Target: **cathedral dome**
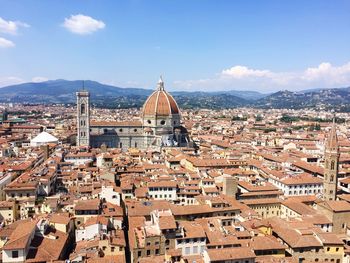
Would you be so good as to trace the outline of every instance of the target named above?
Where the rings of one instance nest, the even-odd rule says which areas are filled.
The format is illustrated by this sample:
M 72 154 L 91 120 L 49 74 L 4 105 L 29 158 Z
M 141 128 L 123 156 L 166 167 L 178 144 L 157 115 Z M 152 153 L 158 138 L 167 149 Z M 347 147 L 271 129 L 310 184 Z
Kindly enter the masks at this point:
M 160 79 L 157 86 L 157 90 L 152 93 L 148 98 L 145 103 L 143 107 L 143 116 L 169 116 L 175 114 L 179 114 L 179 109 L 177 104 L 173 97 L 168 93 L 164 90 L 164 83 L 161 77 Z

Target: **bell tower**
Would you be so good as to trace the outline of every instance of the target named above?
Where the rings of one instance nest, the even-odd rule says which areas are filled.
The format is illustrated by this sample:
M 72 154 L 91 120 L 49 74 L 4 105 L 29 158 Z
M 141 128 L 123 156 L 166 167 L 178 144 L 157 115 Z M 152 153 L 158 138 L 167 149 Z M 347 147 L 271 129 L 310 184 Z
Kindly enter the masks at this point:
M 324 153 L 325 159 L 324 175 L 323 188 L 323 199 L 327 201 L 332 200 L 336 200 L 337 184 L 338 180 L 339 158 L 340 155 L 339 150 L 336 126 L 335 120 L 335 116 L 334 116 L 332 128 L 330 133 L 327 139 L 325 147 L 325 155 Z
M 83 90 L 76 92 L 77 102 L 77 143 L 76 141 L 77 146 L 89 146 L 90 144 L 90 95 L 88 91 L 86 91 L 83 85 Z

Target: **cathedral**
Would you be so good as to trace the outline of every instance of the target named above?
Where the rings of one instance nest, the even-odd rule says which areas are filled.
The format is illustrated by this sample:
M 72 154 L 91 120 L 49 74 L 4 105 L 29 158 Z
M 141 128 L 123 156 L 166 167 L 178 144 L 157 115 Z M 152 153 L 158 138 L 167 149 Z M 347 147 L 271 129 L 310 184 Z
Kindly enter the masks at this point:
M 160 78 L 156 89 L 148 98 L 144 103 L 139 121 L 113 122 L 115 121 L 90 121 L 90 95 L 88 91 L 83 90 L 76 93 L 77 99 L 77 146 L 88 146 L 95 148 L 105 145 L 110 148 L 121 148 L 125 150 L 129 148 L 137 148 L 142 149 L 166 147 L 190 147 L 190 143 L 187 131 L 181 124 L 181 117 L 179 108 L 173 97 L 165 90 L 162 78 Z

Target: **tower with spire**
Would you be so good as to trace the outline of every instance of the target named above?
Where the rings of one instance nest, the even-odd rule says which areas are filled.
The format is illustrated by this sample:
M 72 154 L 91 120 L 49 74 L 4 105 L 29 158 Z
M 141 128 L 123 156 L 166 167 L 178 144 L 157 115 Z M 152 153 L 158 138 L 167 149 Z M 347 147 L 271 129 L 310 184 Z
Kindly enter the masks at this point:
M 338 179 L 339 159 L 339 155 L 340 157 L 338 142 L 336 126 L 335 119 L 335 115 L 333 118 L 333 124 L 329 135 L 326 142 L 325 148 L 325 152 L 324 157 L 325 155 L 324 177 L 323 184 L 323 199 L 327 201 L 332 200 L 336 200 L 337 184 Z

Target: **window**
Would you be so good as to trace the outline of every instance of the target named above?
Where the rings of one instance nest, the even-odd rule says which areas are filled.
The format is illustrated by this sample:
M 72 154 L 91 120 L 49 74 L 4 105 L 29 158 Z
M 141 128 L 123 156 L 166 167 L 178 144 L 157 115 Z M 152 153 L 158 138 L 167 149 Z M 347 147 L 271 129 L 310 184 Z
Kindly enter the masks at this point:
M 331 175 L 330 180 L 330 182 L 333 182 L 334 180 L 334 175 Z
M 331 161 L 331 170 L 334 170 L 335 168 L 335 161 Z
M 138 257 L 141 257 L 141 251 L 138 251 Z
M 151 124 L 151 120 L 147 120 L 147 123 L 150 124 Z
M 159 253 L 159 249 L 156 249 L 155 252 L 156 255 L 160 254 Z
M 185 250 L 185 255 L 189 255 L 190 253 L 190 247 L 186 247 Z
M 134 132 L 137 132 L 137 129 L 134 129 Z
M 165 125 L 165 120 L 163 120 L 159 123 L 162 125 Z
M 80 108 L 80 112 L 81 114 L 85 114 L 86 108 L 84 103 L 82 103 Z
M 120 127 L 119 132 L 123 132 L 123 128 L 122 130 Z
M 147 250 L 147 256 L 151 255 L 150 254 L 150 250 Z
M 327 247 L 327 251 L 330 251 L 330 247 Z
M 19 256 L 19 254 L 17 250 L 13 250 L 15 251 L 12 251 L 12 258 L 18 258 Z

